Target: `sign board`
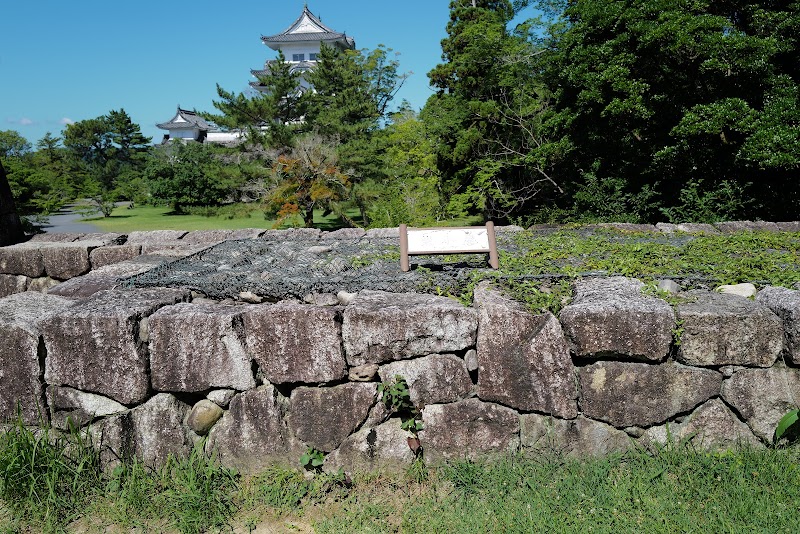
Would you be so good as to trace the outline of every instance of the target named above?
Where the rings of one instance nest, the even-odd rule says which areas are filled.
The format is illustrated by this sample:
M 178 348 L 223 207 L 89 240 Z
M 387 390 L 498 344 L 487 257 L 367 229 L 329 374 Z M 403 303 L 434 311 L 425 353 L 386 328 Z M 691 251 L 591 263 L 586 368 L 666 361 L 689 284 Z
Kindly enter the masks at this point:
M 410 228 L 405 225 L 400 226 L 401 269 L 405 272 L 410 269 L 409 256 L 414 255 L 449 254 L 479 253 L 489 254 L 489 263 L 495 269 L 499 268 L 496 240 L 493 223 L 489 220 L 484 227 Z

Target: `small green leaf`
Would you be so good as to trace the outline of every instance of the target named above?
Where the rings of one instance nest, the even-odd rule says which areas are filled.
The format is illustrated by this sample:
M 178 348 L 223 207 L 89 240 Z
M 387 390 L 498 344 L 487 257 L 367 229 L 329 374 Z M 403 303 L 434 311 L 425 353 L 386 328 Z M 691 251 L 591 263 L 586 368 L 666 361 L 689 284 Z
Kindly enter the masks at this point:
M 312 458 L 311 465 L 314 467 L 318 467 L 323 465 L 324 460 L 321 458 L 314 458 L 313 460 Z
M 800 410 L 793 410 L 784 415 L 779 422 L 775 431 L 775 441 L 779 440 L 787 431 L 797 424 L 800 419 Z

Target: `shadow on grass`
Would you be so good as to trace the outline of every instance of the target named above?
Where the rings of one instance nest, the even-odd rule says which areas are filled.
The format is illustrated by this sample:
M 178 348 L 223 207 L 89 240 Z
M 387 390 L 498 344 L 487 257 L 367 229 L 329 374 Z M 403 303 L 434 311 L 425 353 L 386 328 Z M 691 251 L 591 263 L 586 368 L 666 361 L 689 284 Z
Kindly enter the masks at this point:
M 82 218 L 77 222 L 87 222 L 100 221 L 110 219 L 124 219 L 133 217 L 133 215 L 111 215 L 107 217 L 98 217 Z
M 314 226 L 319 229 L 325 231 L 332 231 L 344 228 L 351 227 L 341 218 L 327 218 L 320 221 L 315 221 Z

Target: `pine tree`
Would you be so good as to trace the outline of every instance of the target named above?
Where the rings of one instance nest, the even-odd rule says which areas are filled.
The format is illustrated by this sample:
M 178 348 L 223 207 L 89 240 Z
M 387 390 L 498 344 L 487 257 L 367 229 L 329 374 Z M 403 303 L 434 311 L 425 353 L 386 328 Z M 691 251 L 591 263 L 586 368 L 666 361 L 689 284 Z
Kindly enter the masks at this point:
M 259 144 L 275 148 L 285 147 L 291 145 L 304 115 L 304 106 L 299 73 L 291 71 L 291 65 L 286 62 L 282 51 L 279 51 L 278 58 L 268 63 L 267 73 L 259 77 L 260 87 L 256 95 L 237 94 L 229 92 L 217 85 L 217 93 L 221 100 L 212 102 L 214 106 L 221 114 L 200 113 L 200 115 L 222 127 L 247 132 L 247 139 L 252 144 Z
M 508 27 L 515 13 L 508 0 L 453 0 L 450 4 L 450 21 L 447 27 L 448 36 L 442 42 L 442 62 L 429 73 L 431 84 L 438 91 L 427 102 L 421 116 L 432 139 L 442 180 L 441 190 L 450 215 L 480 212 L 487 218 L 503 218 L 520 212 L 544 189 L 559 189 L 549 175 L 546 162 L 535 152 L 542 143 L 541 124 L 548 110 L 546 94 L 537 78 L 539 52 L 528 38 L 528 28 L 524 25 L 512 32 Z

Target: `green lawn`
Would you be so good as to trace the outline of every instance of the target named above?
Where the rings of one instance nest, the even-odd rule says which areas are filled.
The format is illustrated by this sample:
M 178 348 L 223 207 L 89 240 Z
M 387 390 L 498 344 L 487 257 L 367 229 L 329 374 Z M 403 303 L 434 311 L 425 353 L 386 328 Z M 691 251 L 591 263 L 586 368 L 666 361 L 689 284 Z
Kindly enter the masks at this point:
M 275 220 L 265 218 L 260 210 L 241 205 L 221 209 L 222 215 L 207 216 L 198 214 L 174 214 L 170 208 L 161 206 L 142 206 L 133 208 L 117 207 L 109 218 L 95 217 L 85 218 L 80 222 L 88 222 L 98 227 L 101 231 L 108 232 L 128 233 L 134 231 L 167 230 L 230 230 L 248 228 L 259 228 L 270 229 L 274 227 Z M 348 226 L 336 215 L 323 216 L 323 210 L 316 210 L 314 216 L 314 227 L 328 231 Z M 479 215 L 439 222 L 439 226 L 468 226 L 483 224 Z M 286 222 L 281 227 L 303 226 L 299 216 Z M 346 210 L 347 216 L 357 221 L 361 218 L 357 209 Z
M 125 207 L 117 207 L 109 218 L 95 217 L 87 218 L 82 221 L 96 225 L 101 231 L 125 233 L 133 231 L 166 230 L 228 230 L 248 228 L 260 228 L 269 229 L 274 227 L 275 220 L 265 218 L 262 212 L 254 210 L 244 214 L 242 209 L 235 217 L 221 216 L 208 216 L 193 214 L 174 214 L 169 207 L 142 206 L 130 209 Z M 316 210 L 314 219 L 316 227 L 326 230 L 333 230 L 345 226 L 334 214 L 324 218 L 321 210 Z M 348 216 L 357 216 L 357 212 L 348 214 Z M 300 225 L 299 216 L 297 221 L 290 221 Z M 282 227 L 288 227 L 292 224 L 286 224 Z

